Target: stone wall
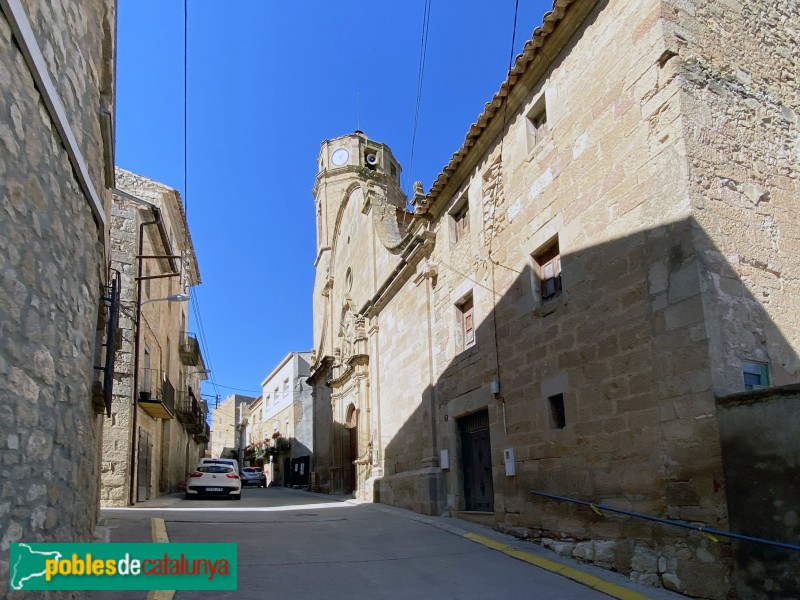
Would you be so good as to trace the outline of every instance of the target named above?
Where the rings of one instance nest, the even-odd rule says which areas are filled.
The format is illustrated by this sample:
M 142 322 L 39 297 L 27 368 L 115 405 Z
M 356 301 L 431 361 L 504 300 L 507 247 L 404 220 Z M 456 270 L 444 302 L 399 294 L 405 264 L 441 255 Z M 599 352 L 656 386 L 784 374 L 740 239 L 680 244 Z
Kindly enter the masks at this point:
M 717 400 L 731 529 L 734 533 L 797 546 L 800 539 L 800 443 L 797 433 L 797 424 L 800 420 L 800 387 L 796 384 L 780 388 L 735 394 Z M 741 597 L 762 599 L 794 596 L 800 587 L 800 556 L 798 552 L 745 541 L 735 541 L 734 546 L 736 587 Z
M 91 542 L 98 506 L 100 426 L 92 402 L 92 386 L 100 352 L 96 342 L 102 319 L 97 318 L 107 277 L 102 233 L 93 217 L 92 208 L 75 177 L 69 158 L 11 31 L 7 15 L 0 13 L 0 280 L 0 480 L 0 596 L 8 591 L 8 550 L 13 542 Z M 114 2 L 77 1 L 62 5 L 23 2 L 37 41 L 104 207 L 111 199 L 105 187 L 104 157 L 99 110 L 113 107 Z
M 800 270 L 796 258 L 800 249 L 800 186 L 798 174 L 800 103 L 797 81 L 797 57 L 800 52 L 800 5 L 787 0 L 773 3 L 728 3 L 698 2 L 683 5 L 666 2 L 665 37 L 676 56 L 669 61 L 681 87 L 680 101 L 687 158 L 690 162 L 691 199 L 694 216 L 710 244 L 698 249 L 703 271 L 702 284 L 709 319 L 712 348 L 714 390 L 721 395 L 742 390 L 742 359 L 768 363 L 773 386 L 797 382 L 800 371 L 796 350 L 800 344 L 800 326 L 794 316 L 800 309 Z
M 134 343 L 134 316 L 132 310 L 122 310 L 119 315 L 119 341 L 111 418 L 103 424 L 104 433 L 103 438 L 101 492 L 101 503 L 105 506 L 128 506 L 130 499 L 130 465 L 132 434 L 133 363 Z M 131 202 L 116 198 L 112 205 L 110 225 L 112 229 L 111 244 L 112 267 L 121 273 L 121 301 L 125 307 L 136 306 L 136 256 L 138 252 L 138 208 Z

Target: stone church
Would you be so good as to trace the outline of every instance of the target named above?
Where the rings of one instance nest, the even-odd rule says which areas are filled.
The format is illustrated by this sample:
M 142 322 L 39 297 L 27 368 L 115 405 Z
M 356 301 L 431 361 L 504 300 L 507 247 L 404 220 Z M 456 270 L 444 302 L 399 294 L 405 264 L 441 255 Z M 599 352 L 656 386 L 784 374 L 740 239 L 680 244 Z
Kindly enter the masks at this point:
M 598 511 L 547 494 L 757 537 L 798 539 L 800 530 L 788 514 L 799 507 L 791 483 L 775 484 L 788 503 L 765 506 L 744 492 L 757 484 L 736 465 L 755 464 L 763 451 L 771 464 L 790 465 L 798 443 L 778 447 L 772 439 L 796 440 L 798 409 L 800 326 L 800 214 L 797 55 L 800 8 L 796 2 L 557 0 L 458 149 L 426 194 L 418 184 L 410 198 L 400 188 L 401 167 L 387 145 L 359 131 L 322 143 L 315 186 L 317 244 L 312 367 L 315 419 L 315 473 L 321 489 L 434 514 L 455 514 L 538 540 L 564 553 L 627 574 L 635 581 L 709 598 L 723 598 L 732 589 L 753 589 L 752 574 L 760 571 L 764 589 L 789 589 L 797 583 L 785 555 L 754 565 L 752 548 L 684 529 Z M 758 420 L 769 426 L 752 442 L 747 433 Z M 769 531 L 769 520 L 783 522 L 782 530 Z M 770 515 L 750 523 L 744 513 Z

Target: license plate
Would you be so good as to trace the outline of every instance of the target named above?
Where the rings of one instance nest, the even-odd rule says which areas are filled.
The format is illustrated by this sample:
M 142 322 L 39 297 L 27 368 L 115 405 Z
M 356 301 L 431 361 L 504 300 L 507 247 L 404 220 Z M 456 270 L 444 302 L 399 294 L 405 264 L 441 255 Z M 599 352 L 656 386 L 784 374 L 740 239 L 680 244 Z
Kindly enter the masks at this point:
M 222 492 L 223 490 L 223 488 L 219 487 L 209 487 L 205 489 L 209 492 Z

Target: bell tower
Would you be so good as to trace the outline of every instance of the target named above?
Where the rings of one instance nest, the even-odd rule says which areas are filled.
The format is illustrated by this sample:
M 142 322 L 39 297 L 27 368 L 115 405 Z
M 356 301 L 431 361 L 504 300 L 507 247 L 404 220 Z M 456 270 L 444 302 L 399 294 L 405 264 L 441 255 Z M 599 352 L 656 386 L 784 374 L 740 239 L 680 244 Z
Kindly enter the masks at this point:
M 332 247 L 336 217 L 341 202 L 353 184 L 358 183 L 365 185 L 371 183 L 380 188 L 383 196 L 388 202 L 401 208 L 405 207 L 405 197 L 400 188 L 400 179 L 401 169 L 388 146 L 370 139 L 360 130 L 353 133 L 323 142 L 317 160 L 318 172 L 313 190 L 316 208 L 317 232 L 317 265 L 323 252 Z

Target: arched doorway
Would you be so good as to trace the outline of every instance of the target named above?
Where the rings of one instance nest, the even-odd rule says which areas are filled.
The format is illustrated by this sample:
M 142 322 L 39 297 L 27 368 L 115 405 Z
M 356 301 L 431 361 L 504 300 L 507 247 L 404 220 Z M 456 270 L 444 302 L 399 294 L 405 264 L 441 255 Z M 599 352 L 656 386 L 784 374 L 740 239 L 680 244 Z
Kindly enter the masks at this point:
M 347 415 L 345 427 L 349 434 L 348 442 L 348 451 L 346 465 L 347 471 L 349 475 L 349 488 L 346 492 L 350 492 L 355 493 L 357 486 L 357 468 L 355 462 L 358 458 L 358 411 L 353 404 L 350 404 L 347 410 Z

